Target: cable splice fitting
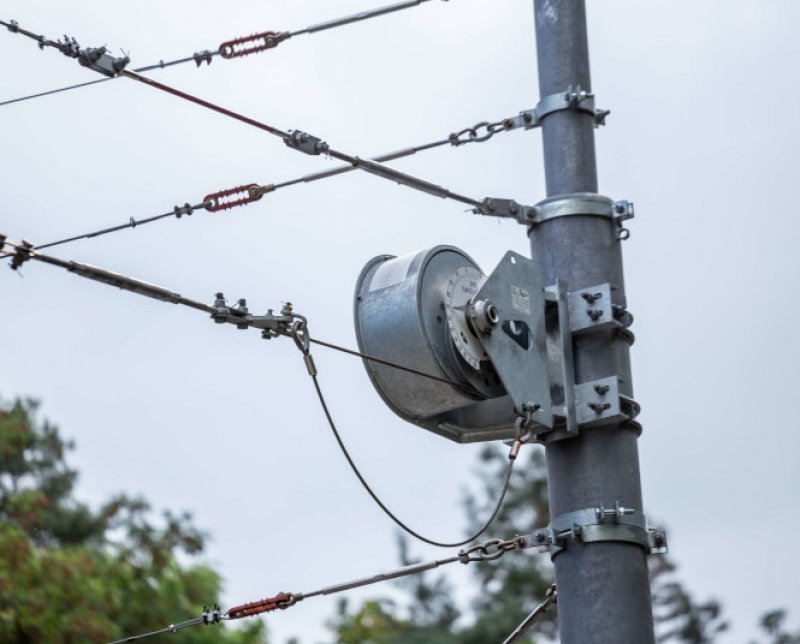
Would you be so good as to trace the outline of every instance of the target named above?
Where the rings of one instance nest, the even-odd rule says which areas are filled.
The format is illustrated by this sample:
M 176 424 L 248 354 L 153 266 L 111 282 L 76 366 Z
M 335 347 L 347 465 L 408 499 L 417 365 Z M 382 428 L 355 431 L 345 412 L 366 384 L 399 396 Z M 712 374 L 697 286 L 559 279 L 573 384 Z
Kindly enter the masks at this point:
M 310 155 L 318 155 L 328 152 L 329 148 L 328 144 L 319 138 L 299 130 L 294 130 L 290 132 L 288 137 L 284 138 L 284 143 L 289 147 Z

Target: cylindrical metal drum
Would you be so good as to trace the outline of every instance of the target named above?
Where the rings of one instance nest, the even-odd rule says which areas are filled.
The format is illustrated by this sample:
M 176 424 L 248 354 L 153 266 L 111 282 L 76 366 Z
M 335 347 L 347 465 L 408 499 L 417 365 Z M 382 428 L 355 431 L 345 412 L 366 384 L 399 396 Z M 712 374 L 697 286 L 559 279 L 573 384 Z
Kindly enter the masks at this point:
M 486 279 L 474 261 L 459 249 L 449 246 L 438 246 L 432 249 L 399 257 L 379 256 L 370 261 L 361 272 L 356 286 L 355 309 L 355 325 L 358 344 L 362 353 L 448 380 L 457 384 L 449 384 L 414 374 L 368 360 L 363 361 L 373 384 L 388 406 L 402 418 L 436 431 L 442 414 L 472 405 L 477 402 L 506 395 L 505 391 L 472 329 L 467 326 L 464 307 Z

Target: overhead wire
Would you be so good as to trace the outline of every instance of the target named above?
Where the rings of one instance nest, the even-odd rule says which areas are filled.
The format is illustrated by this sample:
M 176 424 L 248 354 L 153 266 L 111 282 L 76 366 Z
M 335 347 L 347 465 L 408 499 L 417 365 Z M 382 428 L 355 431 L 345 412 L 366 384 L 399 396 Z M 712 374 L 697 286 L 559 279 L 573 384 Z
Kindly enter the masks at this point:
M 366 172 L 428 194 L 442 198 L 448 198 L 475 207 L 482 207 L 483 201 L 454 192 L 425 180 L 374 161 L 342 152 L 331 147 L 319 138 L 299 130 L 285 131 L 183 91 L 131 71 L 121 70 L 121 75 L 144 84 L 157 90 L 162 91 L 234 119 L 283 139 L 287 146 L 298 151 L 314 156 L 325 155 L 347 163 L 356 168 Z
M 30 242 L 13 242 L 0 234 L 0 253 L 6 244 L 15 249 L 10 268 L 17 269 L 24 263 L 32 259 L 59 267 L 86 278 L 104 283 L 151 298 L 185 306 L 210 314 L 215 321 L 230 322 L 243 329 L 253 324 L 257 328 L 269 328 L 255 325 L 241 311 L 225 307 L 221 294 L 217 295 L 218 301 L 212 306 L 187 298 L 169 289 L 147 282 L 88 264 L 64 260 L 37 252 Z M 283 326 L 283 334 L 291 335 L 302 353 L 322 409 L 338 446 L 361 485 L 383 512 L 404 531 L 427 544 L 439 547 L 456 547 L 470 543 L 483 534 L 493 522 L 501 508 L 509 486 L 514 463 L 522 442 L 518 438 L 509 454 L 509 463 L 506 470 L 502 487 L 490 516 L 481 527 L 467 538 L 451 542 L 438 541 L 425 536 L 413 529 L 392 512 L 366 480 L 350 454 L 334 421 L 319 382 L 310 349 L 311 339 L 303 317 L 295 314 L 292 318 L 302 321 L 302 325 L 293 323 L 290 330 Z M 460 385 L 433 375 L 340 347 L 331 343 L 317 340 L 316 344 L 371 360 L 425 377 L 445 382 L 454 386 Z M 267 338 L 281 333 L 268 333 Z M 277 323 L 275 329 L 282 329 Z
M 182 628 L 200 624 L 211 625 L 289 608 L 307 599 L 335 594 L 353 589 L 421 573 L 443 566 L 455 563 L 469 564 L 475 562 L 485 562 L 497 560 L 509 552 L 534 547 L 536 543 L 530 534 L 505 540 L 493 539 L 460 551 L 457 555 L 442 559 L 413 564 L 386 572 L 324 587 L 310 592 L 300 593 L 281 592 L 275 596 L 235 606 L 223 612 L 217 604 L 211 609 L 204 606 L 201 617 L 171 625 L 162 629 L 128 637 L 109 644 L 120 644 L 138 640 L 169 632 L 173 633 Z
M 31 37 L 40 42 L 40 46 L 52 46 L 68 56 L 77 59 L 79 63 L 107 76 L 123 76 L 198 105 L 266 132 L 282 139 L 287 146 L 303 153 L 317 156 L 322 154 L 347 163 L 354 167 L 366 172 L 439 198 L 452 199 L 479 209 L 486 206 L 486 200 L 481 201 L 447 189 L 436 184 L 384 165 L 378 162 L 342 152 L 331 147 L 319 138 L 298 130 L 286 131 L 157 81 L 125 68 L 129 61 L 128 57 L 116 59 L 108 54 L 105 48 L 80 48 L 75 40 L 66 38 L 64 43 L 47 40 L 43 37 L 22 29 L 15 23 L 15 31 Z M 9 26 L 7 23 L 0 21 L 4 25 Z
M 83 277 L 108 284 L 152 298 L 183 305 L 214 315 L 220 313 L 216 307 L 192 300 L 163 287 L 118 273 L 87 264 L 64 260 L 37 252 L 42 246 L 35 246 L 27 242 L 18 243 L 7 239 L 0 234 L 0 258 L 13 260 L 11 266 L 15 270 L 30 259 L 56 266 Z M 372 356 L 315 338 L 309 338 L 314 344 L 335 350 L 386 366 L 457 387 L 462 387 L 461 383 L 456 382 L 403 365 Z M 14 253 L 3 250 L 4 245 L 14 248 Z
M 127 229 L 133 229 L 137 227 L 172 217 L 180 218 L 203 209 L 213 212 L 255 202 L 264 195 L 280 189 L 304 183 L 308 183 L 332 177 L 355 170 L 353 165 L 343 165 L 332 169 L 314 173 L 277 183 L 264 185 L 252 184 L 229 190 L 207 195 L 201 203 L 193 205 L 175 206 L 172 211 L 141 219 L 129 218 L 127 223 L 61 239 L 35 246 L 39 250 L 77 241 L 97 237 Z M 372 157 L 373 161 L 383 162 L 409 156 L 421 152 L 447 145 L 458 147 L 471 143 L 489 141 L 496 133 L 514 130 L 524 126 L 524 111 L 519 116 L 506 118 L 493 122 L 483 121 L 472 126 L 450 134 L 448 137 L 424 144 L 409 147 Z M 248 196 L 231 203 L 222 201 L 220 195 L 227 193 L 242 192 L 245 188 L 248 192 Z
M 199 68 L 204 61 L 210 66 L 213 57 L 220 56 L 224 59 L 241 57 L 271 49 L 286 40 L 295 36 L 315 33 L 347 25 L 418 6 L 431 0 L 409 0 L 394 4 L 327 21 L 296 30 L 279 32 L 267 31 L 243 37 L 231 39 L 222 43 L 216 50 L 201 50 L 190 56 L 168 61 L 161 60 L 157 63 L 137 68 L 133 71 L 141 73 L 178 65 L 194 61 Z M 117 77 L 107 77 L 45 91 L 0 102 L 0 106 L 11 104 L 51 95 L 112 80 Z M 13 33 L 20 33 L 38 41 L 42 48 L 56 41 L 48 41 L 43 37 L 21 28 L 14 20 L 8 22 L 0 20 L 0 25 L 7 28 Z

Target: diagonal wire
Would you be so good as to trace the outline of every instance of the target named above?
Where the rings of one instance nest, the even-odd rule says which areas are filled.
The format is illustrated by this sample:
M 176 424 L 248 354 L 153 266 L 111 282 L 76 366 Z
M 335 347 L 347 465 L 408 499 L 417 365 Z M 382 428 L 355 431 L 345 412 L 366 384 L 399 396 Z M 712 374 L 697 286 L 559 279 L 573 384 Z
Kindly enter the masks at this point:
M 21 249 L 29 258 L 60 267 L 80 276 L 108 284 L 149 297 L 182 305 L 211 314 L 216 312 L 215 308 L 186 298 L 165 288 L 111 271 L 86 264 L 63 260 L 37 252 L 42 246 L 26 246 L 5 239 L 0 236 L 0 259 L 12 259 L 18 256 L 17 250 Z M 318 345 L 384 365 L 388 367 L 407 372 L 459 388 L 464 385 L 457 382 L 359 352 L 331 343 L 311 338 L 310 341 Z M 14 248 L 16 252 L 8 252 L 2 249 L 3 244 Z
M 413 146 L 371 157 L 371 161 L 384 162 L 410 156 L 414 154 L 447 145 L 458 147 L 471 143 L 484 142 L 492 138 L 496 133 L 514 130 L 525 126 L 524 116 L 527 112 L 521 112 L 519 116 L 507 118 L 493 122 L 483 121 L 474 125 L 452 133 L 447 137 L 421 145 Z M 137 220 L 131 217 L 127 223 L 82 234 L 35 246 L 36 249 L 43 249 L 84 239 L 92 238 L 127 229 L 131 229 L 174 216 L 179 219 L 183 214 L 188 214 L 206 207 L 207 202 L 191 206 L 187 204 L 183 208 L 175 207 L 172 211 L 159 215 Z M 256 186 L 254 195 L 247 202 L 257 201 L 265 194 L 284 188 L 304 183 L 309 183 L 329 178 L 355 170 L 353 165 L 343 165 L 335 168 L 306 175 L 279 183 Z
M 204 620 L 201 618 L 196 618 L 170 625 L 164 628 L 158 630 L 132 636 L 111 642 L 110 644 L 122 644 L 127 642 L 131 642 L 159 635 L 169 633 L 173 634 L 179 630 L 188 627 L 203 624 Z
M 216 604 L 212 612 L 204 606 L 202 617 L 187 621 L 158 630 L 115 641 L 110 644 L 120 644 L 170 632 L 174 632 L 179 628 L 200 624 L 213 625 L 222 621 L 235 620 L 289 608 L 304 600 L 321 596 L 326 596 L 374 584 L 381 583 L 421 573 L 454 563 L 471 564 L 469 563 L 493 561 L 512 551 L 532 547 L 528 536 L 516 536 L 508 540 L 493 539 L 459 551 L 457 555 L 441 559 L 418 563 L 370 576 L 334 584 L 310 592 L 298 593 L 289 593 L 283 592 L 271 597 L 233 607 L 223 614 Z M 553 586 L 548 592 L 554 594 L 555 590 Z
M 287 146 L 302 152 L 313 155 L 325 154 L 366 172 L 428 194 L 442 198 L 449 198 L 474 207 L 480 207 L 483 202 L 447 189 L 427 181 L 371 160 L 358 157 L 333 149 L 317 138 L 300 131 L 287 132 L 275 127 L 198 97 L 133 72 L 123 70 L 121 74 L 131 79 L 234 119 L 283 139 Z
M 106 77 L 59 88 L 0 102 L 0 107 L 32 99 L 51 95 L 79 88 L 102 83 L 113 80 L 120 77 Z M 210 57 L 219 55 L 219 51 L 209 51 L 196 54 L 194 56 L 182 58 L 166 62 L 163 60 L 156 64 L 149 65 L 135 69 L 134 72 L 146 72 L 169 67 L 193 61 L 197 62 L 199 66 L 203 59 L 201 56 L 207 56 L 210 63 Z M 0 24 L 6 24 L 1 21 Z
M 281 42 L 295 36 L 315 33 L 374 18 L 417 6 L 431 0 L 410 0 L 327 21 L 292 31 L 276 32 L 265 32 L 224 42 L 214 51 L 206 50 L 195 53 L 194 55 L 166 62 L 162 60 L 157 63 L 135 69 L 134 72 L 146 72 L 182 64 L 194 61 L 199 68 L 203 61 L 210 65 L 212 58 L 219 55 L 226 59 L 244 56 L 276 47 Z M 55 94 L 105 82 L 118 77 L 109 77 L 58 88 L 0 102 L 0 107 L 6 105 Z M 0 20 L 0 24 L 15 33 L 21 33 L 39 42 L 41 46 L 57 46 L 53 41 L 47 41 L 43 37 L 21 28 L 15 23 Z M 236 50 L 239 44 L 251 44 L 244 52 Z
M 464 387 L 461 383 L 420 371 L 410 367 L 404 366 L 379 358 L 337 345 L 313 338 L 309 338 L 309 342 L 372 362 L 410 373 L 459 388 Z
M 528 615 L 504 641 L 503 644 L 512 644 L 521 640 L 540 619 L 543 615 L 550 605 L 557 602 L 557 590 L 554 583 L 546 592 L 544 600 Z

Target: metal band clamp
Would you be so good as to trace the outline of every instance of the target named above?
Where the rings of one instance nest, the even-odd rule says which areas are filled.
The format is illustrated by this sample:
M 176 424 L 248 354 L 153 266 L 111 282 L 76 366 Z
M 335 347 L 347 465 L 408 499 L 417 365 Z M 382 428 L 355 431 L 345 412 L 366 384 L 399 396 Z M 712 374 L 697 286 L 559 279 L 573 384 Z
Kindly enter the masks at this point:
M 536 530 L 532 534 L 532 542 L 549 551 L 552 559 L 568 546 L 569 540 L 591 543 L 608 541 L 615 542 L 631 543 L 641 546 L 650 554 L 664 554 L 668 552 L 665 530 L 648 527 L 646 516 L 640 511 L 623 507 L 617 501 L 613 508 L 600 507 L 583 509 L 561 515 L 553 519 L 549 527 Z
M 526 130 L 541 126 L 543 119 L 550 114 L 554 112 L 573 109 L 583 111 L 592 114 L 595 128 L 605 124 L 605 119 L 611 110 L 595 109 L 594 94 L 581 89 L 580 85 L 568 87 L 566 91 L 546 96 L 542 98 L 534 109 L 526 111 L 520 113 L 520 118 Z
M 552 219 L 568 216 L 597 216 L 607 218 L 618 225 L 617 239 L 624 240 L 630 236 L 630 231 L 622 226 L 622 222 L 635 217 L 634 204 L 626 200 L 614 201 L 607 197 L 593 193 L 574 193 L 545 199 L 533 206 L 522 205 L 512 200 L 497 198 L 487 198 L 471 211 L 477 214 L 506 218 L 514 218 L 520 223 L 531 226 L 535 226 Z

